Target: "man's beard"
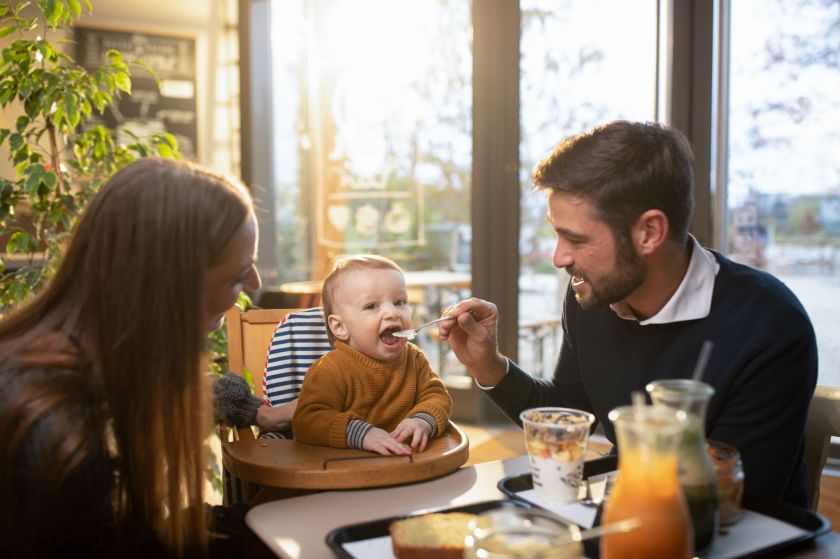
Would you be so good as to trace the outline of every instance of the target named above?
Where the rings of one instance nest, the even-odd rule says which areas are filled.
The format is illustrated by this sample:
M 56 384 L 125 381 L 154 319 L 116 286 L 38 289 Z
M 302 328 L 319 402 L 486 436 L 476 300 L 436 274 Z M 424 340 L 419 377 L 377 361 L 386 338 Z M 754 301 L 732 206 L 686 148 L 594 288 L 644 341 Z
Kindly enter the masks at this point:
M 568 273 L 586 280 L 589 284 L 591 293 L 588 300 L 582 300 L 576 292 L 575 298 L 583 309 L 595 309 L 605 307 L 623 300 L 639 287 L 644 281 L 646 273 L 644 266 L 641 260 L 628 244 L 617 240 L 616 245 L 614 270 L 610 275 L 600 279 L 598 286 L 590 282 L 587 276 L 580 274 L 574 274 L 572 269 Z

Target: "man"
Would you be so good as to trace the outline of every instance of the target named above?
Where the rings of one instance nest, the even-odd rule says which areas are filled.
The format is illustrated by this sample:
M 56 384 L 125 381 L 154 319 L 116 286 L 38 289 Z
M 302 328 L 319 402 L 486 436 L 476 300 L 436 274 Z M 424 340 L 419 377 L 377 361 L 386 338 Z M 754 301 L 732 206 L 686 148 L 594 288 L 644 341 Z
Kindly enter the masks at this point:
M 614 429 L 606 417 L 610 410 L 630 403 L 632 391 L 641 391 L 654 379 L 691 377 L 704 340 L 715 344 L 702 379 L 716 389 L 707 411 L 707 438 L 726 442 L 740 449 L 744 465 L 746 492 L 801 505 L 806 504 L 802 458 L 804 424 L 818 374 L 815 334 L 805 310 L 788 288 L 771 275 L 734 262 L 699 245 L 688 232 L 692 211 L 692 153 L 686 138 L 676 130 L 657 124 L 614 122 L 562 141 L 534 172 L 534 189 L 547 192 L 548 217 L 558 237 L 552 263 L 572 276 L 564 303 L 563 344 L 553 377 L 549 382 L 531 377 L 497 351 L 497 312 L 494 304 L 473 298 L 446 311 L 458 320 L 443 322 L 439 331 L 478 384 L 507 415 L 516 421 L 522 409 L 553 404 L 594 412 L 610 441 L 615 442 Z

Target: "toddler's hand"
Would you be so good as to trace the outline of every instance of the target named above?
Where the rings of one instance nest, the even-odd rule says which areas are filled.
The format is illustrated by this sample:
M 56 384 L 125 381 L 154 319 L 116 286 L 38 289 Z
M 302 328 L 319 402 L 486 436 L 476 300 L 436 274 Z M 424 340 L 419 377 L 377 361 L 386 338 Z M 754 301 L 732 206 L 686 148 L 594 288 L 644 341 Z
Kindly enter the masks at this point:
M 410 455 L 412 452 L 409 446 L 393 438 L 384 429 L 373 427 L 365 436 L 362 443 L 363 449 L 385 455 Z
M 427 421 L 417 418 L 406 418 L 400 422 L 391 435 L 396 441 L 405 442 L 411 439 L 411 448 L 416 452 L 421 452 L 426 448 L 432 429 Z

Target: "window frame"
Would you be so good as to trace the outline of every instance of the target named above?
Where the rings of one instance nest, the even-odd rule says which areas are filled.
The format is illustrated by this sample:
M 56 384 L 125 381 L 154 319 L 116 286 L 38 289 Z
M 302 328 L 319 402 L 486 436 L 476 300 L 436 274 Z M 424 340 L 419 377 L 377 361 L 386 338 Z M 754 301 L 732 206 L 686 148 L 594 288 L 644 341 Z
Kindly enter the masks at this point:
M 473 153 L 471 194 L 472 260 L 472 295 L 495 302 L 503 319 L 499 321 L 499 350 L 516 361 L 518 341 L 517 320 L 508 318 L 518 316 L 519 245 L 520 212 L 510 212 L 510 207 L 520 208 L 519 167 L 519 64 L 520 4 L 506 0 L 473 0 Z M 725 136 L 726 57 L 729 0 L 656 0 L 658 16 L 657 119 L 685 132 L 695 151 L 695 207 L 692 232 L 704 246 L 725 250 Z M 268 12 L 270 0 L 240 0 L 241 151 L 242 177 L 254 194 L 261 231 L 260 242 L 261 267 L 277 267 L 272 248 L 274 228 L 271 166 L 270 107 L 267 101 L 270 80 Z M 272 284 L 270 274 L 264 283 Z

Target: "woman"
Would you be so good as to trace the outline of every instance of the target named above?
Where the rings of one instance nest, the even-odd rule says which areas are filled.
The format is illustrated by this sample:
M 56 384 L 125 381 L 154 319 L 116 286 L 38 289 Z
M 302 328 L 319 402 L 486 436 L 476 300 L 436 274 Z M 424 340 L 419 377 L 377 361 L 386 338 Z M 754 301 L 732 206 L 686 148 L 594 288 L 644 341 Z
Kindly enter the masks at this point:
M 205 440 L 211 425 L 208 378 L 205 363 L 207 333 L 218 326 L 243 289 L 257 290 L 261 282 L 254 263 L 258 232 L 252 204 L 246 189 L 195 165 L 173 160 L 146 159 L 130 164 L 115 175 L 92 200 L 71 241 L 61 267 L 43 293 L 0 323 L 0 510 L 0 557 L 86 556 L 200 556 L 207 553 L 208 533 L 204 509 Z

